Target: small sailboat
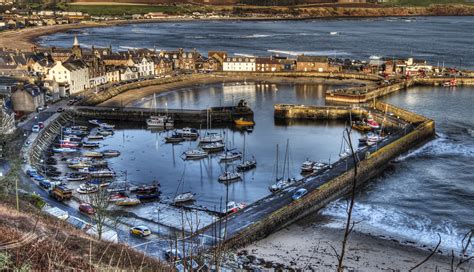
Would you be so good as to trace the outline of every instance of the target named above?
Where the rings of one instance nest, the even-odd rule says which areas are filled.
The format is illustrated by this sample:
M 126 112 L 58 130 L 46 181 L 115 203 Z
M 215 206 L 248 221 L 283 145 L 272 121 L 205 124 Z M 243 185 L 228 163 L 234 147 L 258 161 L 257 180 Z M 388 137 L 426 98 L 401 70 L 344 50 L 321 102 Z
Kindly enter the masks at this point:
M 243 147 L 242 162 L 237 166 L 237 170 L 241 172 L 247 171 L 252 169 L 257 167 L 257 162 L 253 156 L 252 159 L 253 160 L 245 160 L 245 158 L 246 152 L 245 154 L 246 148 L 246 137 L 244 133 L 244 142 Z
M 225 171 L 223 174 L 218 177 L 218 181 L 223 182 L 229 182 L 239 180 L 241 179 L 241 174 L 238 172 L 232 171 Z
M 201 147 L 204 151 L 211 152 L 218 152 L 223 150 L 225 146 L 224 144 L 219 142 L 214 142 L 216 143 L 212 143 L 201 145 Z
M 208 152 L 207 152 L 203 150 L 198 149 L 195 149 L 184 152 L 183 155 L 185 160 L 200 159 L 204 158 L 208 156 Z
M 195 200 L 195 194 L 190 192 L 187 192 L 179 194 L 173 199 L 174 204 L 178 204 L 183 203 L 190 202 Z
M 165 137 L 165 142 L 168 143 L 178 143 L 184 141 L 185 139 L 184 137 L 174 132 L 174 133 L 171 134 L 171 136 Z
M 157 115 L 156 112 L 156 95 L 154 94 L 153 98 L 153 102 L 155 111 L 155 115 L 150 116 L 146 121 L 148 127 L 151 128 L 159 128 L 170 129 L 174 127 L 174 120 L 166 114 L 167 115 Z M 166 110 L 167 112 L 167 108 L 166 106 Z
M 290 163 L 289 144 L 289 140 L 288 138 L 287 142 L 285 154 L 285 158 L 283 170 L 283 174 L 281 178 L 278 178 L 278 144 L 277 147 L 277 154 L 276 179 L 276 183 L 270 186 L 269 185 L 269 190 L 273 193 L 275 193 L 285 189 L 297 183 L 296 179 L 290 177 Z M 285 172 L 289 173 L 288 174 L 287 178 L 285 178 Z
M 223 137 L 220 135 L 216 133 L 212 133 L 208 132 L 203 137 L 199 138 L 200 145 L 201 144 L 205 144 L 214 143 L 223 142 Z
M 70 173 L 66 176 L 66 180 L 69 181 L 83 181 L 89 178 L 89 175 L 84 173 Z
M 232 161 L 236 160 L 241 159 L 242 155 L 242 153 L 238 151 L 234 150 L 227 150 L 224 154 L 219 156 L 221 162 L 228 161 Z

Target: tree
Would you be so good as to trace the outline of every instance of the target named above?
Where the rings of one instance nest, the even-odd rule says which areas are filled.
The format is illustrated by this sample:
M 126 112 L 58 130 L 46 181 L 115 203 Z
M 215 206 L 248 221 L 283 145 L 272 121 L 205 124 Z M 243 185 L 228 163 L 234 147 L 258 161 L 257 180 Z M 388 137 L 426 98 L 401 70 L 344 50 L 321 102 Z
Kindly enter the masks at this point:
M 110 193 L 105 189 L 99 186 L 98 191 L 95 193 L 88 195 L 88 202 L 94 209 L 94 213 L 90 216 L 95 226 L 98 236 L 99 240 L 101 240 L 105 225 L 109 218 L 109 213 L 108 209 L 110 204 Z

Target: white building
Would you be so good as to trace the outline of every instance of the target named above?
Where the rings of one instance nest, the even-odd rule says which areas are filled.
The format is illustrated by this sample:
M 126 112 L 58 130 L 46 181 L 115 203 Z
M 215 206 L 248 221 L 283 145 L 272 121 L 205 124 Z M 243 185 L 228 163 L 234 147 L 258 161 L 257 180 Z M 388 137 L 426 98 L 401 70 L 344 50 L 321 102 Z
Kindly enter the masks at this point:
M 155 71 L 154 70 L 154 63 L 152 59 L 151 58 L 143 57 L 130 58 L 127 64 L 128 66 L 132 66 L 137 68 L 138 73 L 139 77 L 142 77 L 154 75 Z
M 138 70 L 136 67 L 132 66 L 121 66 L 119 67 L 120 75 L 120 81 L 126 81 L 133 80 L 138 78 Z
M 256 71 L 256 58 L 254 57 L 230 57 L 226 58 L 223 64 L 223 71 L 249 72 Z
M 76 60 L 69 60 L 63 63 L 61 62 L 56 62 L 54 66 L 49 70 L 47 78 L 49 80 L 53 80 L 59 83 L 65 83 L 69 84 L 70 88 L 70 94 L 73 94 L 82 91 L 90 87 L 89 70 L 87 64 L 83 61 L 79 59 Z

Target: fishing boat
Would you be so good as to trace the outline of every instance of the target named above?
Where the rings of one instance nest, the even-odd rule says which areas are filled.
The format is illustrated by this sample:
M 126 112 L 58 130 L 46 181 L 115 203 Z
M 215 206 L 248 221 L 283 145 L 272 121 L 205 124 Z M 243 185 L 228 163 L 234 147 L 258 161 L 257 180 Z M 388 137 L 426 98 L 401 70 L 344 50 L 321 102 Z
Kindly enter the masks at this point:
M 120 206 L 134 206 L 140 204 L 141 202 L 140 200 L 136 198 L 132 198 L 128 197 L 128 198 L 121 199 L 114 202 L 115 205 Z
M 171 136 L 165 137 L 165 142 L 168 143 L 177 143 L 181 142 L 185 140 L 182 136 L 176 133 L 172 133 L 172 135 Z
M 311 172 L 313 171 L 313 167 L 315 164 L 315 162 L 308 159 L 307 160 L 303 162 L 300 168 L 301 170 L 301 172 Z
M 234 120 L 234 124 L 238 126 L 254 126 L 255 124 L 254 122 L 250 120 L 245 120 L 244 118 L 241 118 Z
M 89 152 L 85 152 L 83 155 L 83 156 L 91 158 L 102 158 L 104 156 L 101 152 L 97 152 L 91 151 Z
M 102 156 L 109 157 L 116 157 L 120 155 L 121 153 L 117 150 L 105 150 L 101 152 L 104 155 Z
M 183 203 L 190 202 L 195 200 L 195 194 L 190 192 L 186 192 L 178 195 L 173 199 L 174 204 L 178 204 Z
M 223 182 L 227 182 L 239 180 L 241 179 L 241 174 L 239 172 L 235 172 L 225 171 L 223 174 L 218 177 L 218 181 Z
M 93 184 L 88 183 L 84 183 L 79 186 L 76 191 L 81 194 L 89 194 L 94 193 L 98 191 L 98 186 Z
M 214 142 L 216 143 L 212 143 L 201 145 L 201 147 L 204 151 L 211 152 L 218 152 L 223 150 L 225 146 L 224 144 L 219 142 Z
M 242 157 L 242 153 L 238 151 L 232 150 L 227 150 L 224 154 L 219 156 L 221 162 L 228 161 L 232 161 L 240 159 Z
M 226 206 L 223 210 L 223 213 L 227 215 L 228 214 L 234 213 L 244 208 L 245 208 L 246 205 L 243 203 L 237 203 L 233 201 L 229 201 Z
M 64 141 L 60 141 L 59 146 L 61 148 L 77 148 L 79 147 L 79 143 L 75 142 Z
M 186 160 L 196 159 L 200 159 L 204 158 L 208 156 L 208 152 L 201 150 L 197 149 L 193 149 L 185 152 L 183 154 Z
M 355 121 L 353 122 L 352 123 L 352 128 L 356 129 L 356 130 L 364 132 L 365 131 L 371 131 L 372 129 L 373 128 L 366 123 L 367 122 L 361 121 Z
M 89 178 L 88 174 L 80 173 L 70 173 L 66 176 L 66 180 L 69 181 L 83 181 Z
M 169 129 L 174 127 L 174 120 L 171 118 L 165 115 L 160 115 L 156 116 L 150 116 L 150 118 L 146 120 L 147 126 L 150 128 L 162 128 Z
M 70 153 L 77 152 L 78 150 L 74 148 L 65 147 L 61 147 L 59 148 L 54 148 L 52 149 L 54 153 Z
M 82 145 L 83 148 L 96 148 L 100 147 L 99 143 L 93 142 L 83 142 Z
M 89 135 L 87 138 L 88 141 L 97 140 L 103 140 L 104 138 L 104 136 L 102 135 Z
M 216 133 L 211 133 L 207 132 L 204 137 L 199 138 L 200 145 L 201 144 L 218 143 L 224 142 L 223 141 L 223 137 L 220 135 Z
M 193 128 L 185 127 L 186 128 L 179 129 L 175 131 L 175 133 L 185 138 L 197 139 L 199 136 L 199 134 L 197 130 Z

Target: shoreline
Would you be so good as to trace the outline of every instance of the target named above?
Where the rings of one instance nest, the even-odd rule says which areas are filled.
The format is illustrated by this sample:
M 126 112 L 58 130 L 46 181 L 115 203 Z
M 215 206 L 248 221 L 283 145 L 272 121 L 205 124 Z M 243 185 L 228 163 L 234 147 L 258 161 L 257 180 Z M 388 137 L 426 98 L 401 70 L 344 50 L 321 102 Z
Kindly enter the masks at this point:
M 282 265 L 287 268 L 309 270 L 316 268 L 321 271 L 334 271 L 337 266 L 337 258 L 333 246 L 339 254 L 343 233 L 343 229 L 334 229 L 323 225 L 330 220 L 327 216 L 316 215 L 301 220 L 243 248 L 238 249 L 237 254 L 252 256 L 258 259 L 262 259 L 266 262 Z M 412 244 L 404 243 L 391 237 L 376 235 L 353 231 L 349 238 L 344 265 L 350 271 L 359 271 L 363 266 L 365 271 L 407 271 L 422 261 L 430 254 L 433 248 L 429 247 L 423 247 Z M 439 251 L 415 271 L 450 271 L 451 256 Z M 464 267 L 457 271 L 467 271 Z
M 326 8 L 317 8 L 318 13 L 312 15 L 287 17 L 267 16 L 269 17 L 260 16 L 216 18 L 207 18 L 201 19 L 174 17 L 155 19 L 148 19 L 120 20 L 94 22 L 92 21 L 85 21 L 78 23 L 59 25 L 55 25 L 26 28 L 18 30 L 8 30 L 0 33 L 0 48 L 17 49 L 25 51 L 30 50 L 34 47 L 41 47 L 38 43 L 38 39 L 43 36 L 66 32 L 73 29 L 77 29 L 99 27 L 109 27 L 121 25 L 142 24 L 146 24 L 168 22 L 175 22 L 179 23 L 186 22 L 213 21 L 291 21 L 352 19 L 377 18 L 395 18 L 416 17 L 459 16 L 474 16 L 474 6 L 452 5 L 432 7 L 385 7 L 369 8 L 370 12 L 364 9 L 358 8 L 341 8 L 338 10 L 331 9 L 332 13 Z M 469 10 L 465 10 L 464 13 L 458 11 L 465 7 L 469 7 Z M 344 12 L 345 10 L 350 12 L 349 16 Z M 442 8 L 447 9 L 442 11 L 436 10 Z

